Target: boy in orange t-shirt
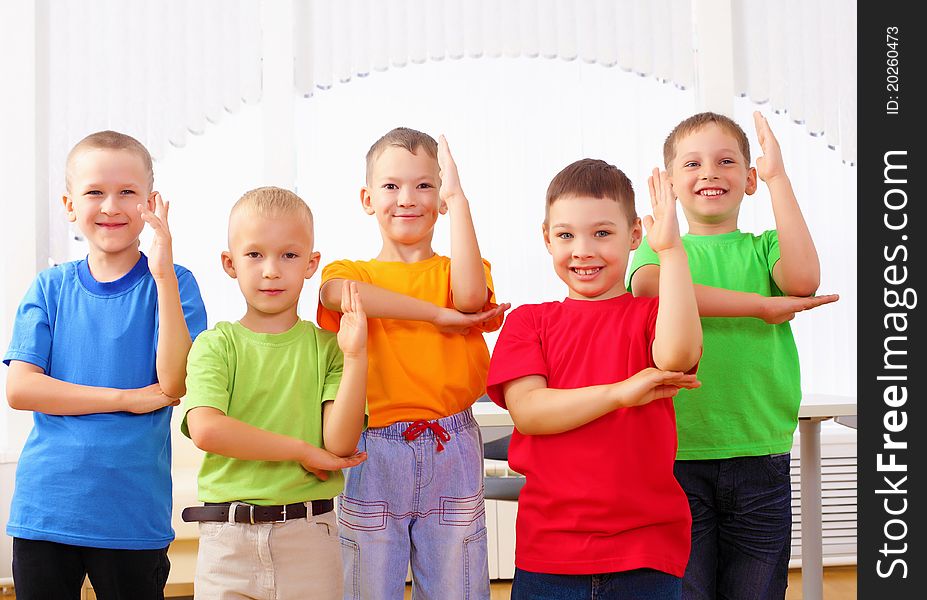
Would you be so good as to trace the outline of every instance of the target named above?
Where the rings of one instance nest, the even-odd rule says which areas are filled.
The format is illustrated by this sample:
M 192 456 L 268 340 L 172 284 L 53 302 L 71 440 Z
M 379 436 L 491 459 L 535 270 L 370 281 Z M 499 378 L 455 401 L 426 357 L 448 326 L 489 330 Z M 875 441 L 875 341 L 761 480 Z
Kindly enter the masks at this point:
M 459 182 L 456 167 L 443 136 L 439 143 L 425 133 L 398 127 L 380 138 L 368 151 L 366 185 L 360 192 L 365 213 L 376 216 L 383 241 L 381 252 L 372 261 L 337 261 L 323 268 L 318 324 L 335 332 L 339 326 L 342 280 L 355 280 L 368 316 L 368 389 L 369 429 L 361 436 L 360 449 L 367 452 L 369 460 L 349 470 L 339 510 L 347 598 L 401 598 L 410 559 L 416 596 L 428 598 L 469 593 L 470 598 L 490 598 L 482 478 L 482 451 L 479 430 L 469 407 L 485 390 L 490 354 L 481 333 L 498 329 L 509 304 L 495 305 L 489 263 L 481 258 L 468 204 Z M 438 214 L 451 213 L 451 257 L 436 255 L 431 245 Z

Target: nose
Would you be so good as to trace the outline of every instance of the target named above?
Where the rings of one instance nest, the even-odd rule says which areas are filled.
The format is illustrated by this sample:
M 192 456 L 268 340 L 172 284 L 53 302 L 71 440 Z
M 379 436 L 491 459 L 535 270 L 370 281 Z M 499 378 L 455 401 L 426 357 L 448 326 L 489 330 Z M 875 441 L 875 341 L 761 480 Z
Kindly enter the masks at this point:
M 571 249 L 572 257 L 576 259 L 587 259 L 593 257 L 593 252 L 591 246 L 591 242 L 583 237 L 575 238 Z
M 397 196 L 397 202 L 398 206 L 406 208 L 414 206 L 415 202 L 414 195 L 407 188 L 403 187 L 400 190 Z
M 262 277 L 266 279 L 276 279 L 280 277 L 280 271 L 279 266 L 276 260 L 272 259 L 266 259 L 263 263 L 262 273 Z
M 715 166 L 711 164 L 707 164 L 702 167 L 700 174 L 700 179 L 705 180 L 710 180 L 718 178 L 715 172 Z
M 119 207 L 118 196 L 114 196 L 113 194 L 107 194 L 101 203 L 100 208 L 101 213 L 110 216 L 116 215 L 120 212 Z

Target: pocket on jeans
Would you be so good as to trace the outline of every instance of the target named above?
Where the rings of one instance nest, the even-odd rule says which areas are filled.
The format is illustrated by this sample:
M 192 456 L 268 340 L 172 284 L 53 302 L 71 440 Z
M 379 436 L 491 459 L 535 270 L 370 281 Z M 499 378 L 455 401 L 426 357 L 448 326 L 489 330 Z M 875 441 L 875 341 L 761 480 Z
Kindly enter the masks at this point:
M 227 522 L 211 522 L 208 521 L 199 523 L 199 539 L 212 539 L 216 538 L 226 529 L 231 525 Z
M 780 482 L 786 480 L 790 481 L 791 462 L 790 457 L 790 452 L 781 454 L 769 455 L 761 457 L 762 462 L 772 480 Z
M 465 538 L 463 542 L 464 549 L 465 599 L 484 599 L 490 596 L 488 565 L 487 535 L 487 528 L 483 527 L 472 535 Z
M 386 528 L 388 513 L 388 504 L 384 501 L 361 501 L 342 495 L 339 504 L 339 523 L 346 528 L 361 531 L 378 531 Z
M 344 594 L 345 599 L 356 600 L 361 600 L 360 595 L 360 559 L 359 555 L 360 551 L 359 546 L 355 541 L 342 537 L 340 537 L 344 575 Z
M 440 502 L 440 523 L 444 525 L 461 526 L 470 524 L 485 514 L 485 508 L 482 487 L 475 495 L 464 497 L 441 497 Z

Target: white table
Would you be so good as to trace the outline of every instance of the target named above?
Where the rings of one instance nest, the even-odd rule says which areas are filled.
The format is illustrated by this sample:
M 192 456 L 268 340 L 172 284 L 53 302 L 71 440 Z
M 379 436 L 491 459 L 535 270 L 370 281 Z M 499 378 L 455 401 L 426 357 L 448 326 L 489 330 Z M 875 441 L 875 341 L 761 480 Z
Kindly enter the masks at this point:
M 851 397 L 817 394 L 806 394 L 802 400 L 799 412 L 801 503 L 802 526 L 802 597 L 806 600 L 822 600 L 823 596 L 822 500 L 821 495 L 821 450 L 820 443 L 821 421 L 837 417 L 856 416 L 856 399 Z M 490 441 L 507 434 L 513 425 L 509 413 L 491 402 L 478 402 L 473 405 L 474 415 L 484 433 L 484 441 Z

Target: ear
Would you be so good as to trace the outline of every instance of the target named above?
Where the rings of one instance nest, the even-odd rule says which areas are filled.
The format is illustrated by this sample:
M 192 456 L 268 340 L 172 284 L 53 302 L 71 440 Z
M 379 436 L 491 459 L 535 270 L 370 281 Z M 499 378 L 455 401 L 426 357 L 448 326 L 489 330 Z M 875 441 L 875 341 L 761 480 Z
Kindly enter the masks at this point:
M 306 279 L 310 279 L 317 270 L 319 266 L 320 262 L 320 252 L 313 252 L 311 256 L 310 262 L 307 267 L 304 277 Z
M 630 230 L 630 249 L 635 250 L 638 248 L 642 240 L 643 231 L 642 228 L 642 223 L 640 218 L 636 218 Z
M 363 209 L 368 215 L 373 215 L 375 211 L 372 205 L 370 192 L 368 187 L 365 186 L 360 189 L 360 198 Z
M 69 195 L 63 195 L 62 200 L 66 213 L 66 217 L 69 222 L 76 222 L 76 215 L 73 207 L 73 203 Z
M 549 253 L 552 255 L 550 237 L 549 239 L 550 232 L 546 223 L 542 223 L 542 233 L 545 245 Z
M 149 193 L 146 206 L 150 211 L 154 212 L 156 207 L 156 195 L 159 193 L 155 190 L 153 190 Z
M 746 195 L 751 195 L 755 193 L 757 189 L 757 176 L 756 169 L 752 166 L 748 171 L 745 192 Z
M 223 270 L 233 279 L 237 278 L 237 273 L 234 266 L 231 255 L 230 251 L 223 251 L 221 254 L 221 261 Z
M 446 204 L 447 203 L 440 199 L 440 203 L 438 209 L 439 214 L 443 215 L 448 213 L 448 208 Z

